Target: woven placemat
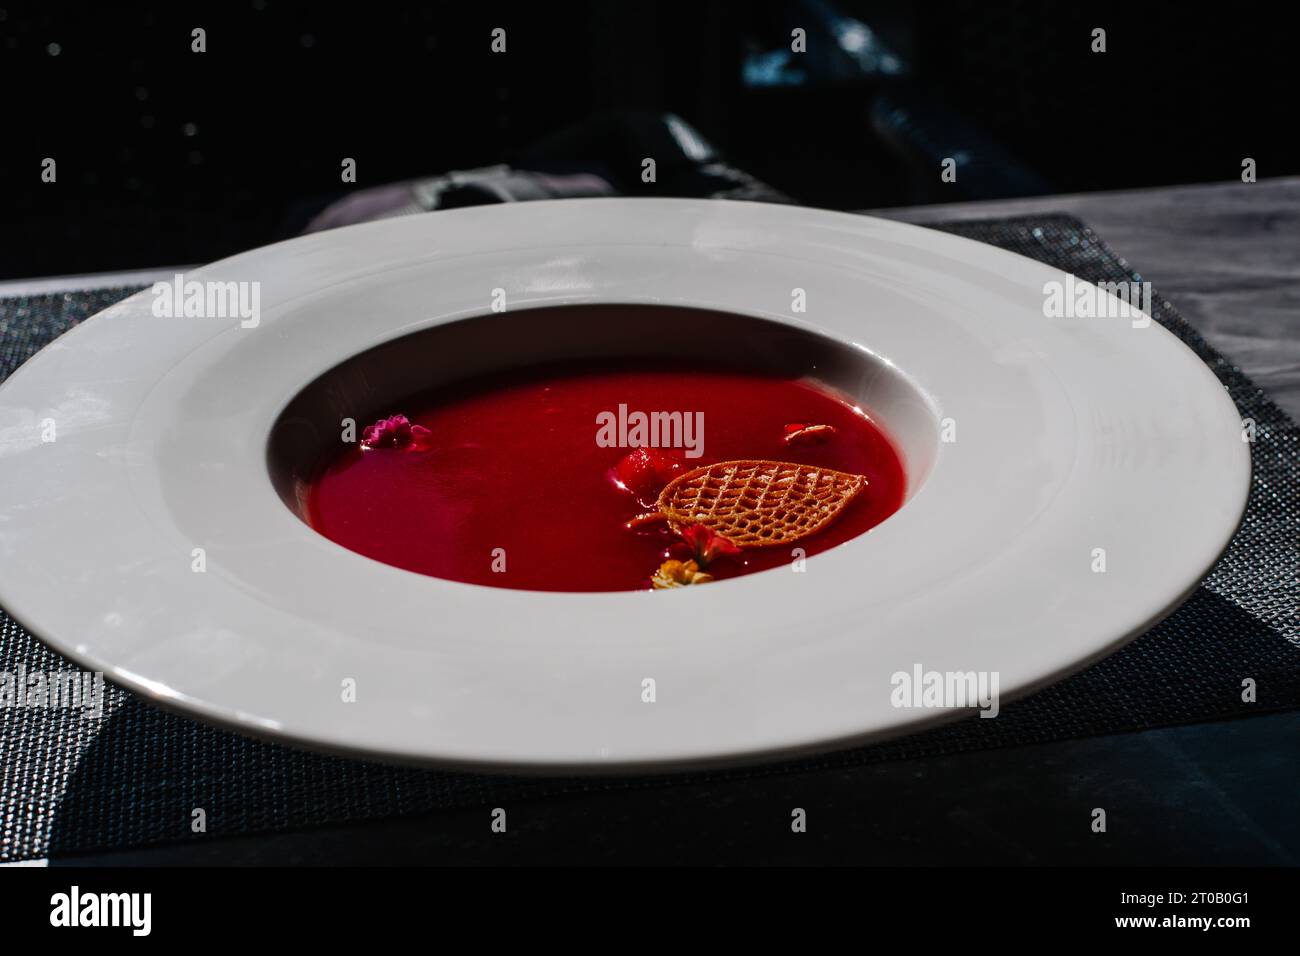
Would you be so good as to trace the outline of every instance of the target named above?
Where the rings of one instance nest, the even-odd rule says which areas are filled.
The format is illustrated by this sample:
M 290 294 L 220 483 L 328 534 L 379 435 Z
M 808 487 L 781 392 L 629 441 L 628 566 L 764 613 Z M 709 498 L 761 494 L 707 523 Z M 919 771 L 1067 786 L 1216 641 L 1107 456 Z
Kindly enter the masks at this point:
M 71 709 L 0 708 L 0 860 L 69 855 L 479 805 L 492 805 L 563 792 L 673 785 L 676 779 L 708 779 L 736 787 L 753 776 L 869 763 L 1213 720 L 1300 707 L 1300 558 L 1297 551 L 1297 519 L 1300 514 L 1300 430 L 1253 382 L 1210 346 L 1157 294 L 1153 316 L 1195 351 L 1220 378 L 1245 417 L 1257 423 L 1252 489 L 1244 523 L 1220 562 L 1186 604 L 1151 631 L 1108 659 L 1029 698 L 1006 705 L 997 720 L 970 719 L 893 742 L 764 767 L 670 778 L 561 779 L 504 777 L 398 768 L 313 754 L 249 739 L 157 710 L 121 689 L 109 688 L 105 715 L 97 720 Z M 1143 280 L 1075 218 L 1051 216 L 960 223 L 943 229 L 1009 249 L 1097 282 Z M 0 378 L 68 328 L 135 290 L 121 288 L 0 300 Z M 0 612 L 0 672 L 51 671 L 74 668 Z M 1249 676 L 1258 684 L 1257 703 L 1242 702 L 1241 684 Z M 207 812 L 207 835 L 190 830 L 194 808 Z

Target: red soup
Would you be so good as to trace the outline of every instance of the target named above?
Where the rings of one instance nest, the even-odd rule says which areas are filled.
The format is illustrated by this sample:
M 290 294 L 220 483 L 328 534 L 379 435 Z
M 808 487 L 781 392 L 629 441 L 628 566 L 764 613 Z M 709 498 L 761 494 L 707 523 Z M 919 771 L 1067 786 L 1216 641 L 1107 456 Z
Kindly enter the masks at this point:
M 388 412 L 405 415 L 411 424 L 366 429 L 366 438 L 323 468 L 310 485 L 307 519 L 317 531 L 345 547 L 390 565 L 449 580 L 507 588 L 555 591 L 620 591 L 663 586 L 665 561 L 681 561 L 667 572 L 683 583 L 702 583 L 784 566 L 832 547 L 873 528 L 901 506 L 906 483 L 900 456 L 880 428 L 843 398 L 806 380 L 716 368 L 576 363 L 486 377 L 413 398 Z M 683 538 L 684 526 L 651 520 L 628 526 L 638 516 L 655 511 L 660 491 L 675 477 L 718 462 L 754 459 L 814 466 L 864 477 L 866 484 L 828 524 L 791 544 L 733 549 L 725 538 L 701 556 L 699 538 Z M 681 569 L 693 556 L 706 558 L 690 566 L 700 579 Z

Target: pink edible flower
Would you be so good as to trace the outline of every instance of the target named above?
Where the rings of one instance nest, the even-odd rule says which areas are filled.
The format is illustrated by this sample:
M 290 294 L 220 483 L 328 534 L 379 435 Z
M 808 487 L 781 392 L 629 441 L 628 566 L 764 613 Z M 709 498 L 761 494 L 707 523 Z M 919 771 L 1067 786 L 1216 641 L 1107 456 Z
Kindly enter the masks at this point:
M 406 416 L 398 414 L 378 421 L 362 430 L 362 448 L 395 448 L 424 447 L 431 433 L 429 429 L 422 426 L 412 424 Z

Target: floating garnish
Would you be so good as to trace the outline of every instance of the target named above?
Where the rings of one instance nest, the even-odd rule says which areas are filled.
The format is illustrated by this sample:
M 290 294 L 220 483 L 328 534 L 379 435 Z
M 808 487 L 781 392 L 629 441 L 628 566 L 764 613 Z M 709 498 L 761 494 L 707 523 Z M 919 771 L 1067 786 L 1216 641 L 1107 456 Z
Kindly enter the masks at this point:
M 366 427 L 363 431 L 361 444 L 364 449 L 383 448 L 425 448 L 431 434 L 430 430 L 422 426 L 412 424 L 406 416 L 398 414 L 390 416 Z
M 707 568 L 718 557 L 734 557 L 740 555 L 741 549 L 729 539 L 703 524 L 690 524 L 680 530 L 681 541 L 677 545 L 685 545 L 697 565 L 702 568 Z
M 823 444 L 836 434 L 837 430 L 834 426 L 826 424 L 792 423 L 786 425 L 784 429 L 784 440 L 787 445 L 818 445 Z
M 668 484 L 659 495 L 656 512 L 632 519 L 630 527 L 665 519 L 677 534 L 691 524 L 702 525 L 725 537 L 740 548 L 756 548 L 792 543 L 817 532 L 834 521 L 867 484 L 866 477 L 814 466 L 767 460 L 739 460 L 722 462 L 683 473 Z
M 669 454 L 659 450 L 640 447 L 625 455 L 612 471 L 611 477 L 618 486 L 634 494 L 655 493 L 684 470 L 681 461 Z
M 668 589 L 707 583 L 713 580 L 713 576 L 701 570 L 695 561 L 666 560 L 650 579 L 654 589 Z

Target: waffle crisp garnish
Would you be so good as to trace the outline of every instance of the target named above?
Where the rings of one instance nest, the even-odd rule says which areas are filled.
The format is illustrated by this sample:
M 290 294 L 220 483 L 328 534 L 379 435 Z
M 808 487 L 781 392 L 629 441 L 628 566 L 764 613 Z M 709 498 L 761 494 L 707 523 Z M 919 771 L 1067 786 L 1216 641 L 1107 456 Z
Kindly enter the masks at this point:
M 703 524 L 743 549 L 788 544 L 818 532 L 837 518 L 846 505 L 867 485 L 866 477 L 815 466 L 768 460 L 735 460 L 721 462 L 681 474 L 664 487 L 658 498 L 659 515 L 667 520 L 678 533 L 684 524 Z

